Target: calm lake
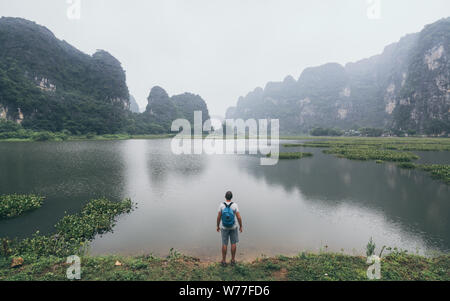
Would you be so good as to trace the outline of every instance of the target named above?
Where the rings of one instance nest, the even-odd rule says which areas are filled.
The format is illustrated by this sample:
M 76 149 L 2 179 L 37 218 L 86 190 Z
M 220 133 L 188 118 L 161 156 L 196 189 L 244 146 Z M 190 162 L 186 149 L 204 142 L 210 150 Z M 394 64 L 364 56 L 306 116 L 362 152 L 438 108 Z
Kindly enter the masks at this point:
M 328 250 L 353 254 L 364 254 L 367 242 L 372 236 L 378 250 L 384 245 L 406 249 L 413 253 L 432 254 L 436 251 L 448 252 L 450 248 L 450 188 L 423 171 L 398 169 L 394 164 L 353 161 L 323 154 L 321 149 L 300 149 L 315 153 L 312 158 L 282 161 L 274 166 L 261 166 L 258 156 L 240 155 L 173 155 L 170 148 L 170 139 L 155 140 L 96 141 L 31 143 L 0 143 L 0 194 L 19 193 L 33 193 L 47 196 L 42 208 L 17 218 L 0 222 L 0 237 L 26 237 L 39 230 L 43 233 L 51 232 L 55 223 L 67 213 L 77 213 L 89 199 L 105 196 L 113 201 L 129 197 L 139 205 L 131 214 L 120 216 L 113 232 L 98 237 L 91 243 L 90 254 L 148 254 L 167 255 L 170 248 L 207 260 L 214 260 L 220 257 L 220 235 L 215 228 L 218 206 L 227 190 L 232 190 L 244 221 L 244 232 L 240 236 L 238 251 L 242 259 L 280 254 L 293 255 L 305 250 L 312 251 Z M 420 152 L 420 162 L 450 164 L 450 152 Z M 300 151 L 298 147 L 287 151 Z

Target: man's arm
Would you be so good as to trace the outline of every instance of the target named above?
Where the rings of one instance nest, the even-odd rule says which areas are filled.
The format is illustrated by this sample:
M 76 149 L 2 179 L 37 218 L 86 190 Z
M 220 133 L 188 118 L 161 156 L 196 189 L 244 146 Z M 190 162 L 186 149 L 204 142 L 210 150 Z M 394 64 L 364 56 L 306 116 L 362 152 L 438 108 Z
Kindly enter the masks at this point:
M 241 229 L 239 229 L 242 234 L 243 231 L 242 220 L 241 216 L 239 212 L 236 212 L 236 214 L 240 228 Z
M 222 213 L 221 211 L 218 212 L 217 221 L 217 232 L 221 231 L 220 230 L 220 224 Z

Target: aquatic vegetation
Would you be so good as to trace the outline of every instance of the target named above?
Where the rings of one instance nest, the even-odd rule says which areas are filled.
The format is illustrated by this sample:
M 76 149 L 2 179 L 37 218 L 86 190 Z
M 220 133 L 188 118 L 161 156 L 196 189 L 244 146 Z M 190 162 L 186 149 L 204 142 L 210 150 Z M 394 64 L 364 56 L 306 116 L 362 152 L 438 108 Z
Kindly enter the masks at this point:
M 427 171 L 431 173 L 432 178 L 439 179 L 450 185 L 450 165 L 434 164 L 419 164 L 421 165 L 417 165 L 417 167 L 425 171 Z
M 284 144 L 281 146 L 286 147 L 302 147 L 305 145 L 302 143 L 298 144 Z
M 75 237 L 90 240 L 94 238 L 96 234 L 101 234 L 112 230 L 116 216 L 123 213 L 129 213 L 132 208 L 132 203 L 130 199 L 126 199 L 121 202 L 112 202 L 106 199 L 97 199 L 91 201 L 84 207 L 80 213 L 63 217 L 55 226 L 57 232 L 67 237 Z
M 395 162 L 407 162 L 418 159 L 419 157 L 413 153 L 405 152 L 401 152 L 389 150 L 384 150 L 371 147 L 332 147 L 334 148 L 327 149 L 323 151 L 324 153 L 337 155 L 339 157 L 346 158 L 352 160 L 379 160 Z
M 446 151 L 450 150 L 450 139 L 400 138 L 341 138 L 339 139 L 332 139 L 312 141 L 300 144 L 284 144 L 285 147 L 310 147 L 327 148 L 323 153 L 333 154 L 345 158 L 355 160 L 378 160 L 398 162 L 408 162 L 420 158 L 416 155 L 405 151 Z
M 387 144 L 383 145 L 383 148 L 387 149 L 405 151 L 450 151 L 450 144 L 428 143 L 408 143 L 406 144 Z
M 279 159 L 300 159 L 306 157 L 312 157 L 313 155 L 312 153 L 304 152 L 281 152 L 283 153 L 279 153 Z M 271 157 L 271 154 L 268 154 L 267 157 Z
M 282 144 L 285 147 L 311 147 L 324 148 L 323 152 L 329 154 L 333 154 L 341 158 L 345 158 L 353 160 L 375 160 L 376 163 L 391 162 L 398 162 L 397 167 L 405 169 L 412 169 L 416 168 L 430 172 L 433 178 L 443 180 L 445 183 L 450 184 L 450 169 L 449 165 L 432 164 L 416 164 L 411 161 L 418 159 L 419 157 L 409 151 L 450 151 L 450 139 L 446 138 L 365 138 L 343 137 L 337 138 L 325 138 L 303 143 Z
M 398 163 L 397 166 L 404 169 L 414 169 L 416 168 L 416 164 L 415 163 L 407 162 L 400 162 L 402 163 Z
M 299 144 L 284 144 L 283 147 L 316 147 L 321 148 L 344 147 L 360 147 L 364 146 L 369 147 L 374 147 L 380 149 L 406 151 L 450 151 L 450 139 L 446 138 L 368 138 L 346 137 L 339 138 L 318 138 L 312 141 Z
M 446 184 L 450 184 L 450 165 L 436 164 L 418 164 L 407 162 L 403 162 L 396 165 L 399 167 L 405 169 L 420 169 L 431 173 L 432 178 L 441 180 L 445 182 Z
M 333 145 L 329 143 L 315 142 L 306 142 L 308 143 L 296 144 L 283 144 L 284 147 L 311 147 L 324 148 L 328 148 L 332 146 Z
M 33 210 L 41 207 L 44 199 L 44 197 L 31 194 L 27 195 L 11 194 L 13 195 L 4 195 L 0 196 L 0 219 L 12 218 L 20 215 L 25 212 Z
M 80 213 L 66 216 L 55 225 L 55 234 L 43 235 L 38 231 L 32 237 L 19 240 L 16 239 L 10 240 L 6 238 L 1 239 L 2 243 L 0 250 L 0 255 L 5 256 L 18 256 L 38 258 L 42 256 L 67 256 L 77 254 L 82 254 L 89 241 L 93 239 L 95 235 L 104 233 L 112 230 L 117 216 L 121 214 L 130 212 L 134 206 L 130 199 L 126 199 L 120 202 L 113 202 L 106 199 L 97 199 L 91 201 L 84 207 Z

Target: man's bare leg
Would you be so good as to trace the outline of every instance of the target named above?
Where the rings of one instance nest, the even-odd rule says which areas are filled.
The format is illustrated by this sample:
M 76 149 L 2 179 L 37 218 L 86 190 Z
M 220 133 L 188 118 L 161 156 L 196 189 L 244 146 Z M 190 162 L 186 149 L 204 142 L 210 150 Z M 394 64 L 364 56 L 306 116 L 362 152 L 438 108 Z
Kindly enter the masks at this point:
M 231 247 L 231 253 L 232 257 L 231 261 L 234 262 L 235 262 L 235 257 L 237 246 L 236 244 L 232 244 Z
M 222 248 L 222 262 L 224 263 L 226 262 L 227 246 L 228 245 L 223 245 Z

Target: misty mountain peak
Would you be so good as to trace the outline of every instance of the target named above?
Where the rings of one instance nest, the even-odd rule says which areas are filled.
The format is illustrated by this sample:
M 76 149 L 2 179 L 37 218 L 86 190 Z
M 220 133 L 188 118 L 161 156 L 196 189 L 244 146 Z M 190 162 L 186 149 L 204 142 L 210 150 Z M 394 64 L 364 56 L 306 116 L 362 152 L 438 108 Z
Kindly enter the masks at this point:
M 162 87 L 158 86 L 154 86 L 151 90 L 149 95 L 147 99 L 148 99 L 149 104 L 154 103 L 152 102 L 163 100 L 167 100 L 169 99 L 169 95 L 168 94 Z
M 285 77 L 283 81 L 283 83 L 288 84 L 295 84 L 296 82 L 296 81 L 293 76 L 289 75 Z

